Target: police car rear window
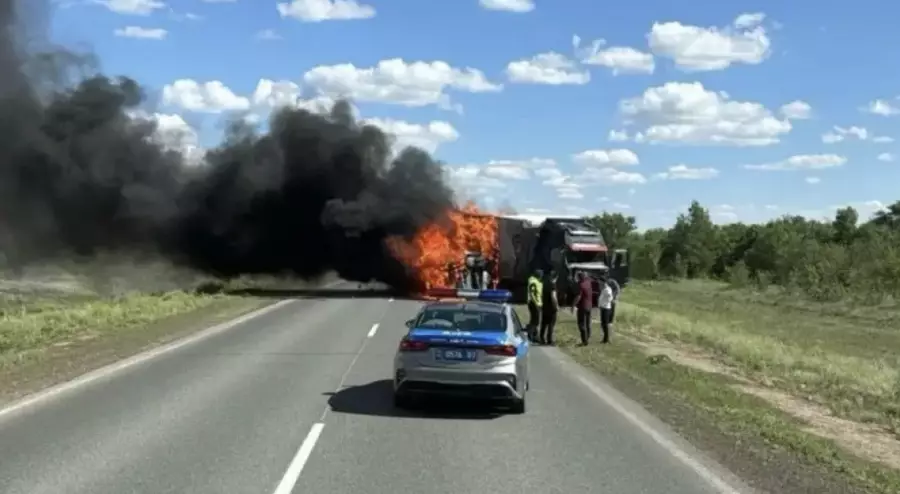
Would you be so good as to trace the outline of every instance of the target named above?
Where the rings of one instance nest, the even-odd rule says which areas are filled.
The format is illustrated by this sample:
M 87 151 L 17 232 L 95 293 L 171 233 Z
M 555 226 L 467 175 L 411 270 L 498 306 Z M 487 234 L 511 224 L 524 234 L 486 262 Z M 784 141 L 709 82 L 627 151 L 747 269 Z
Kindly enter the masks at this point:
M 442 329 L 466 331 L 503 331 L 506 327 L 506 317 L 501 313 L 496 313 L 476 311 L 470 311 L 447 309 L 426 309 L 419 317 L 416 324 L 416 328 L 429 329 Z

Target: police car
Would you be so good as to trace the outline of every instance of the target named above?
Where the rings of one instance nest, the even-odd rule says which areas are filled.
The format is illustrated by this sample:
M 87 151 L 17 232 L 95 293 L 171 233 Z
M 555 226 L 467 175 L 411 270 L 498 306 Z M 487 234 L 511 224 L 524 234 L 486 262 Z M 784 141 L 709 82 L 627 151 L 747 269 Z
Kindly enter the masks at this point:
M 529 387 L 528 370 L 529 344 L 526 331 L 512 306 L 507 303 L 511 296 L 508 290 L 476 290 L 452 289 L 442 293 L 434 292 L 429 294 L 452 299 L 429 302 L 407 324 L 408 332 L 401 340 L 394 359 L 394 403 L 399 408 L 410 408 L 418 397 L 429 395 L 441 395 L 468 398 L 486 399 L 509 407 L 513 413 L 524 414 L 526 407 L 526 392 Z

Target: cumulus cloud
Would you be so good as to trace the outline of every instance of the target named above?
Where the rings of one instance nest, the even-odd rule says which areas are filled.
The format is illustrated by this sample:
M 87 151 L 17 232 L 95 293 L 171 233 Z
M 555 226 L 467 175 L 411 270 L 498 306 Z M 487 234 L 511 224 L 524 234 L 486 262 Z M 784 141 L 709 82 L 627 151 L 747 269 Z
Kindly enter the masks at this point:
M 684 71 L 713 71 L 726 69 L 734 64 L 742 64 L 757 65 L 767 59 L 771 50 L 771 42 L 765 29 L 761 24 L 765 17 L 763 14 L 742 14 L 735 19 L 732 25 L 721 28 L 686 25 L 676 21 L 672 22 L 654 23 L 647 37 L 651 51 L 655 55 L 672 59 L 677 67 Z
M 784 105 L 780 108 L 780 112 L 785 118 L 798 120 L 811 118 L 812 108 L 808 103 L 800 100 L 794 101 Z
M 577 164 L 584 166 L 605 166 L 628 165 L 635 165 L 639 164 L 639 158 L 633 151 L 626 149 L 612 149 L 608 150 L 588 150 L 578 153 L 573 156 L 573 161 Z
M 479 0 L 480 5 L 487 10 L 505 11 L 517 13 L 525 13 L 533 11 L 535 8 L 535 4 L 533 0 Z
M 151 15 L 154 11 L 162 9 L 167 6 L 164 2 L 157 0 L 89 0 L 91 3 L 104 6 L 109 10 L 115 13 L 127 15 L 147 16 Z
M 415 146 L 433 154 L 440 145 L 456 141 L 459 137 L 459 133 L 450 123 L 443 121 L 433 121 L 425 125 L 390 119 L 371 118 L 364 121 L 376 126 L 395 137 L 395 149 L 399 150 L 409 146 Z
M 553 85 L 582 85 L 590 82 L 590 73 L 580 69 L 576 66 L 575 62 L 556 52 L 549 52 L 536 55 L 529 59 L 523 59 L 515 61 L 509 63 L 506 69 L 507 76 L 511 82 Z
M 607 41 L 602 39 L 592 41 L 591 45 L 585 48 L 581 48 L 581 38 L 577 34 L 573 38 L 573 46 L 582 63 L 586 65 L 602 66 L 611 69 L 614 75 L 627 74 L 652 74 L 655 69 L 655 63 L 652 54 L 628 47 L 618 46 L 607 47 Z
M 700 144 L 716 144 L 740 146 L 763 146 L 778 143 L 781 136 L 793 130 L 790 121 L 778 119 L 772 112 L 760 103 L 732 100 L 727 93 L 707 90 L 700 82 L 687 83 L 669 82 L 661 86 L 648 88 L 641 96 L 620 101 L 620 111 L 627 120 L 647 126 L 644 130 L 635 135 L 635 141 L 652 143 L 673 142 Z
M 679 164 L 668 168 L 666 172 L 657 173 L 653 178 L 661 180 L 707 180 L 717 177 L 720 173 L 717 169 L 709 167 L 699 168 L 693 168 L 683 164 Z
M 313 23 L 329 21 L 369 19 L 375 17 L 376 11 L 373 6 L 352 0 L 293 0 L 289 2 L 281 2 L 276 5 L 277 11 L 282 18 L 292 18 L 299 21 Z
M 822 143 L 831 144 L 843 141 L 849 138 L 853 138 L 864 141 L 869 139 L 870 135 L 867 129 L 861 127 L 853 126 L 846 128 L 834 126 L 832 131 L 827 132 L 821 136 Z
M 843 166 L 847 161 L 845 157 L 833 154 L 816 154 L 812 155 L 796 155 L 778 162 L 761 164 L 743 165 L 745 169 L 772 171 L 809 170 L 816 169 L 825 169 Z
M 876 99 L 861 109 L 864 112 L 886 117 L 900 114 L 900 108 L 888 101 L 881 99 Z
M 443 61 L 426 61 L 407 62 L 401 58 L 380 61 L 375 67 L 359 68 L 350 63 L 314 67 L 303 75 L 304 82 L 319 94 L 336 99 L 347 98 L 357 101 L 389 103 L 413 107 L 436 105 L 445 108 L 453 108 L 447 90 L 454 90 L 473 93 L 496 92 L 503 90 L 503 85 L 493 83 L 479 70 L 472 68 L 457 68 Z

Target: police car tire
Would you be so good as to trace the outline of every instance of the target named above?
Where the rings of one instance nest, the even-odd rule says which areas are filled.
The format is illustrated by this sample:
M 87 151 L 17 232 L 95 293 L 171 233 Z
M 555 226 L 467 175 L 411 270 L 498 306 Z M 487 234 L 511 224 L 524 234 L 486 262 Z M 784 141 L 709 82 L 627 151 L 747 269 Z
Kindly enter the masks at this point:
M 526 402 L 525 397 L 521 399 L 517 399 L 512 402 L 510 409 L 513 414 L 524 414 L 526 410 Z

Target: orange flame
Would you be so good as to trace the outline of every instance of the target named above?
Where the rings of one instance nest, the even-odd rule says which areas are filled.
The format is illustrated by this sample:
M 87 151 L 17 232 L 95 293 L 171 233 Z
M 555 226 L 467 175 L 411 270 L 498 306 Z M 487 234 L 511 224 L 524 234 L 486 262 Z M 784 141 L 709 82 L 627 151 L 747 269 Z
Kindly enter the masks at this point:
M 473 202 L 469 202 L 460 210 L 447 211 L 445 221 L 430 224 L 421 229 L 411 240 L 392 238 L 388 240 L 388 245 L 396 257 L 411 271 L 418 282 L 420 290 L 427 290 L 431 288 L 455 286 L 455 275 L 450 268 L 451 265 L 462 266 L 466 253 L 471 251 L 479 252 L 487 259 L 493 261 L 494 271 L 491 275 L 492 280 L 497 280 L 497 222 L 495 217 L 480 211 Z

